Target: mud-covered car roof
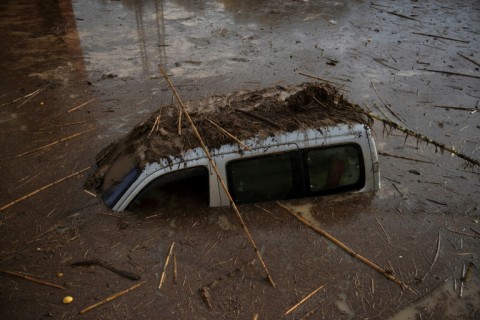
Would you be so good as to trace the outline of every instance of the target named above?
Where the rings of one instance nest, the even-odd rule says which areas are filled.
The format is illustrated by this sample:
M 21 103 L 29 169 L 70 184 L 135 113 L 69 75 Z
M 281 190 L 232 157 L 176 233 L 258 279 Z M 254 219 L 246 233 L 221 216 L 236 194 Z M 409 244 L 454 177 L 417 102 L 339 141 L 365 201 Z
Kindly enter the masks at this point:
M 216 127 L 213 122 L 227 131 L 240 140 L 246 140 L 252 138 L 265 138 L 284 132 L 308 129 L 321 129 L 341 124 L 371 124 L 372 120 L 364 114 L 360 106 L 350 103 L 333 87 L 327 84 L 311 83 L 305 83 L 295 86 L 277 86 L 258 90 L 240 91 L 225 95 L 189 101 L 185 103 L 190 114 L 208 148 L 215 149 L 226 144 L 236 144 L 233 140 Z M 180 157 L 188 150 L 201 147 L 187 121 L 183 120 L 181 126 L 181 136 L 178 132 L 179 105 L 173 104 L 160 107 L 159 111 L 152 114 L 123 138 L 101 151 L 97 158 L 97 167 L 86 183 L 87 188 L 96 191 L 111 187 L 134 167 L 140 170 L 148 163 L 155 162 L 162 158 L 173 156 Z

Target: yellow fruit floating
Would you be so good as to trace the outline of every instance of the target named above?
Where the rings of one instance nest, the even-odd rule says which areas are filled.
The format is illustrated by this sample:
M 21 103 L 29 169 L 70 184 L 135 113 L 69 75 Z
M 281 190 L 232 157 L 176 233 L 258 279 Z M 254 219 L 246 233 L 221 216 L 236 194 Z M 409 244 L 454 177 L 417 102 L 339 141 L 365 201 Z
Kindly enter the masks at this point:
M 65 296 L 67 297 L 64 297 L 62 302 L 64 303 L 62 304 L 69 304 L 73 301 L 73 297 L 69 296 Z

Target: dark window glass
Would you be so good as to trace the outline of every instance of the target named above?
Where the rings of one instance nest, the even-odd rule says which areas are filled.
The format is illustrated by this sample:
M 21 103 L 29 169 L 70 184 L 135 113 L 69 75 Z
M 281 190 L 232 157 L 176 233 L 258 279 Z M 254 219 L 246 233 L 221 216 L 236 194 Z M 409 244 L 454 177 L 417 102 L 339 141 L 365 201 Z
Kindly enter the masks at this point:
M 244 203 L 286 199 L 297 197 L 302 193 L 301 176 L 299 164 L 298 151 L 278 154 L 234 161 L 227 163 L 227 172 L 229 184 L 229 188 L 232 196 L 237 203 Z
M 309 150 L 305 153 L 306 161 L 308 183 L 308 190 L 310 194 L 315 194 L 339 192 L 356 189 L 363 187 L 365 179 L 361 149 L 358 145 L 351 144 L 325 148 Z
M 145 212 L 152 212 L 157 211 L 164 212 L 183 208 L 203 206 L 208 206 L 209 192 L 209 185 L 208 183 L 209 175 L 207 167 L 194 167 L 177 171 L 163 175 L 148 184 L 136 197 L 130 204 L 127 209 L 128 211 Z

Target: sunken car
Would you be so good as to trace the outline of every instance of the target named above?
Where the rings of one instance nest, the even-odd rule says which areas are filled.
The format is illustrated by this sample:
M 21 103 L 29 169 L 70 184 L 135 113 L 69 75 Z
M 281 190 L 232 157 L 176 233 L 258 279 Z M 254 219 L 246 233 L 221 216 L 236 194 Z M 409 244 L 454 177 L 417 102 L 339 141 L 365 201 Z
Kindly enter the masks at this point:
M 281 86 L 253 91 L 242 91 L 223 96 L 216 96 L 186 103 L 189 113 L 205 142 L 225 184 L 236 204 L 301 198 L 347 192 L 372 192 L 380 189 L 380 178 L 377 152 L 370 128 L 372 121 L 359 106 L 349 102 L 332 86 L 314 83 L 306 83 L 301 85 L 285 87 Z M 194 199 L 212 207 L 229 206 L 229 200 L 216 175 L 207 156 L 186 121 L 181 121 L 179 106 L 171 105 L 162 107 L 145 121 L 133 129 L 127 136 L 103 150 L 97 158 L 97 168 L 87 182 L 87 187 L 101 196 L 107 206 L 116 211 L 161 211 L 175 202 L 181 204 L 189 202 Z

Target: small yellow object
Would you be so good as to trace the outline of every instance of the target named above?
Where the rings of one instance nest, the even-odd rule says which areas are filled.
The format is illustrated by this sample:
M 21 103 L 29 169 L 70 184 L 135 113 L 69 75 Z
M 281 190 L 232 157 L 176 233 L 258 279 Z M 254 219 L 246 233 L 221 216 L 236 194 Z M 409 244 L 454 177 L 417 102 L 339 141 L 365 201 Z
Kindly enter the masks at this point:
M 64 276 L 64 274 L 60 272 L 58 274 L 57 272 L 57 277 L 60 278 Z
M 67 297 L 64 297 L 62 302 L 64 303 L 62 304 L 69 304 L 73 301 L 73 297 L 69 296 L 65 296 Z

